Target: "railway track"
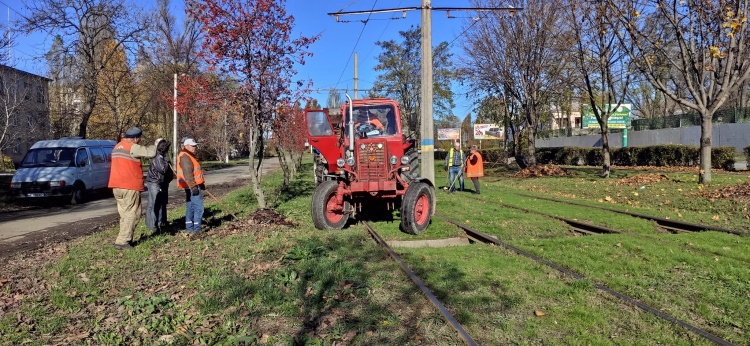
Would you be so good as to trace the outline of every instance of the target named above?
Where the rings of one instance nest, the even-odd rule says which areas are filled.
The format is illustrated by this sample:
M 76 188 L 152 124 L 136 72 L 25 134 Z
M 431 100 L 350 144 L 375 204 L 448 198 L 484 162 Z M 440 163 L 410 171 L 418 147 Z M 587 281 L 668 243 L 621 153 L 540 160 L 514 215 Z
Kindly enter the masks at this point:
M 704 231 L 706 230 L 720 232 L 742 236 L 750 236 L 750 233 L 718 227 L 670 219 L 637 213 L 610 208 L 584 204 L 545 197 L 523 194 L 516 194 L 519 196 L 549 201 L 559 203 L 598 209 L 623 214 L 648 220 L 655 221 L 658 225 L 667 230 L 674 233 L 697 232 Z
M 505 247 L 519 254 L 546 265 L 564 274 L 579 280 L 587 280 L 584 276 L 578 274 L 570 270 L 520 249 L 502 241 L 497 238 L 442 215 L 436 212 L 435 216 L 439 217 L 463 230 L 469 238 L 479 242 L 490 243 Z M 591 281 L 595 287 L 643 310 L 695 333 L 712 342 L 719 345 L 734 345 L 730 342 L 710 333 L 672 316 L 664 313 L 626 295 L 618 292 L 604 285 Z
M 466 344 L 471 346 L 478 345 L 441 303 L 406 264 L 390 247 L 367 221 L 363 223 L 370 234 L 388 253 L 395 261 L 399 263 L 402 269 L 410 278 L 423 292 L 434 306 L 438 309 L 448 323 L 456 330 L 460 337 L 464 340 Z

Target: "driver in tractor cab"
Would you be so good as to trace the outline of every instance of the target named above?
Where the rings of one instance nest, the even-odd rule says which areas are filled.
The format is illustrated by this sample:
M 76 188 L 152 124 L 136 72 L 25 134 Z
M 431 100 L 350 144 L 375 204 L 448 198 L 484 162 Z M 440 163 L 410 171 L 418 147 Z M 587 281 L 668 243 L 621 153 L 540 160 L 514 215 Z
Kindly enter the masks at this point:
M 372 130 L 376 130 L 380 132 L 380 134 L 384 133 L 385 129 L 383 125 L 377 117 L 377 115 L 373 112 L 367 112 L 367 114 L 360 113 L 358 121 L 355 125 L 355 129 L 359 129 L 361 125 L 371 125 Z

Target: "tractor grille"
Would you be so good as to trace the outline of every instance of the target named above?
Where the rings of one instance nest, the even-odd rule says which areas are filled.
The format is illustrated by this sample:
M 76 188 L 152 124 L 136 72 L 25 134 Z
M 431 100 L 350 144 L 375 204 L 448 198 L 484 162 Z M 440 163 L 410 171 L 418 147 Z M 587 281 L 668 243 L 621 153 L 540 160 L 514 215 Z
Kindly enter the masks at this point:
M 360 149 L 359 152 L 358 162 L 359 166 L 359 180 L 364 181 L 383 180 L 386 178 L 387 162 L 385 152 L 385 143 L 382 142 L 378 143 L 365 143 L 365 149 Z M 377 148 L 379 144 L 382 148 Z

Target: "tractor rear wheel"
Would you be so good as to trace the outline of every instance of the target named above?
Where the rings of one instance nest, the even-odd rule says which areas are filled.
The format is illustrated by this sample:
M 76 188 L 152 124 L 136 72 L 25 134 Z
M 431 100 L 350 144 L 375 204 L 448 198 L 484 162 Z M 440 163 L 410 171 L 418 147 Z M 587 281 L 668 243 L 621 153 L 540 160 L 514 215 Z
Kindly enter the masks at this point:
M 340 204 L 336 200 L 336 195 L 339 185 L 338 181 L 329 180 L 321 183 L 316 187 L 313 195 L 311 208 L 313 223 L 317 229 L 338 230 L 342 229 L 348 220 L 349 216 L 349 204 L 347 200 Z
M 433 201 L 434 197 L 429 185 L 421 182 L 415 182 L 410 185 L 403 198 L 401 213 L 401 227 L 404 232 L 414 235 L 417 235 L 426 229 L 430 223 L 432 213 Z
M 414 145 L 403 154 L 409 158 L 408 166 L 410 167 L 410 171 L 402 171 L 401 178 L 408 183 L 420 177 L 419 167 L 419 153 Z

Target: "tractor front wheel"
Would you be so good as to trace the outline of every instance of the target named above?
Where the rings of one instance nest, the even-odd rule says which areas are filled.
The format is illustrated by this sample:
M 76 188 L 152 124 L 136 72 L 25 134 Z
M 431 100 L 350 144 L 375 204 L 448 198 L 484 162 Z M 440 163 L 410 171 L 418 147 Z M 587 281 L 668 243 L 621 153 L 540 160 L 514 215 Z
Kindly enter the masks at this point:
M 430 223 L 431 216 L 433 212 L 432 208 L 434 196 L 428 184 L 416 182 L 409 186 L 403 198 L 401 213 L 401 227 L 404 232 L 414 235 L 417 235 L 426 229 Z
M 316 188 L 313 195 L 311 208 L 313 223 L 317 229 L 338 230 L 342 229 L 345 225 L 349 217 L 349 201 L 337 202 L 336 195 L 340 182 L 331 180 L 320 183 Z

